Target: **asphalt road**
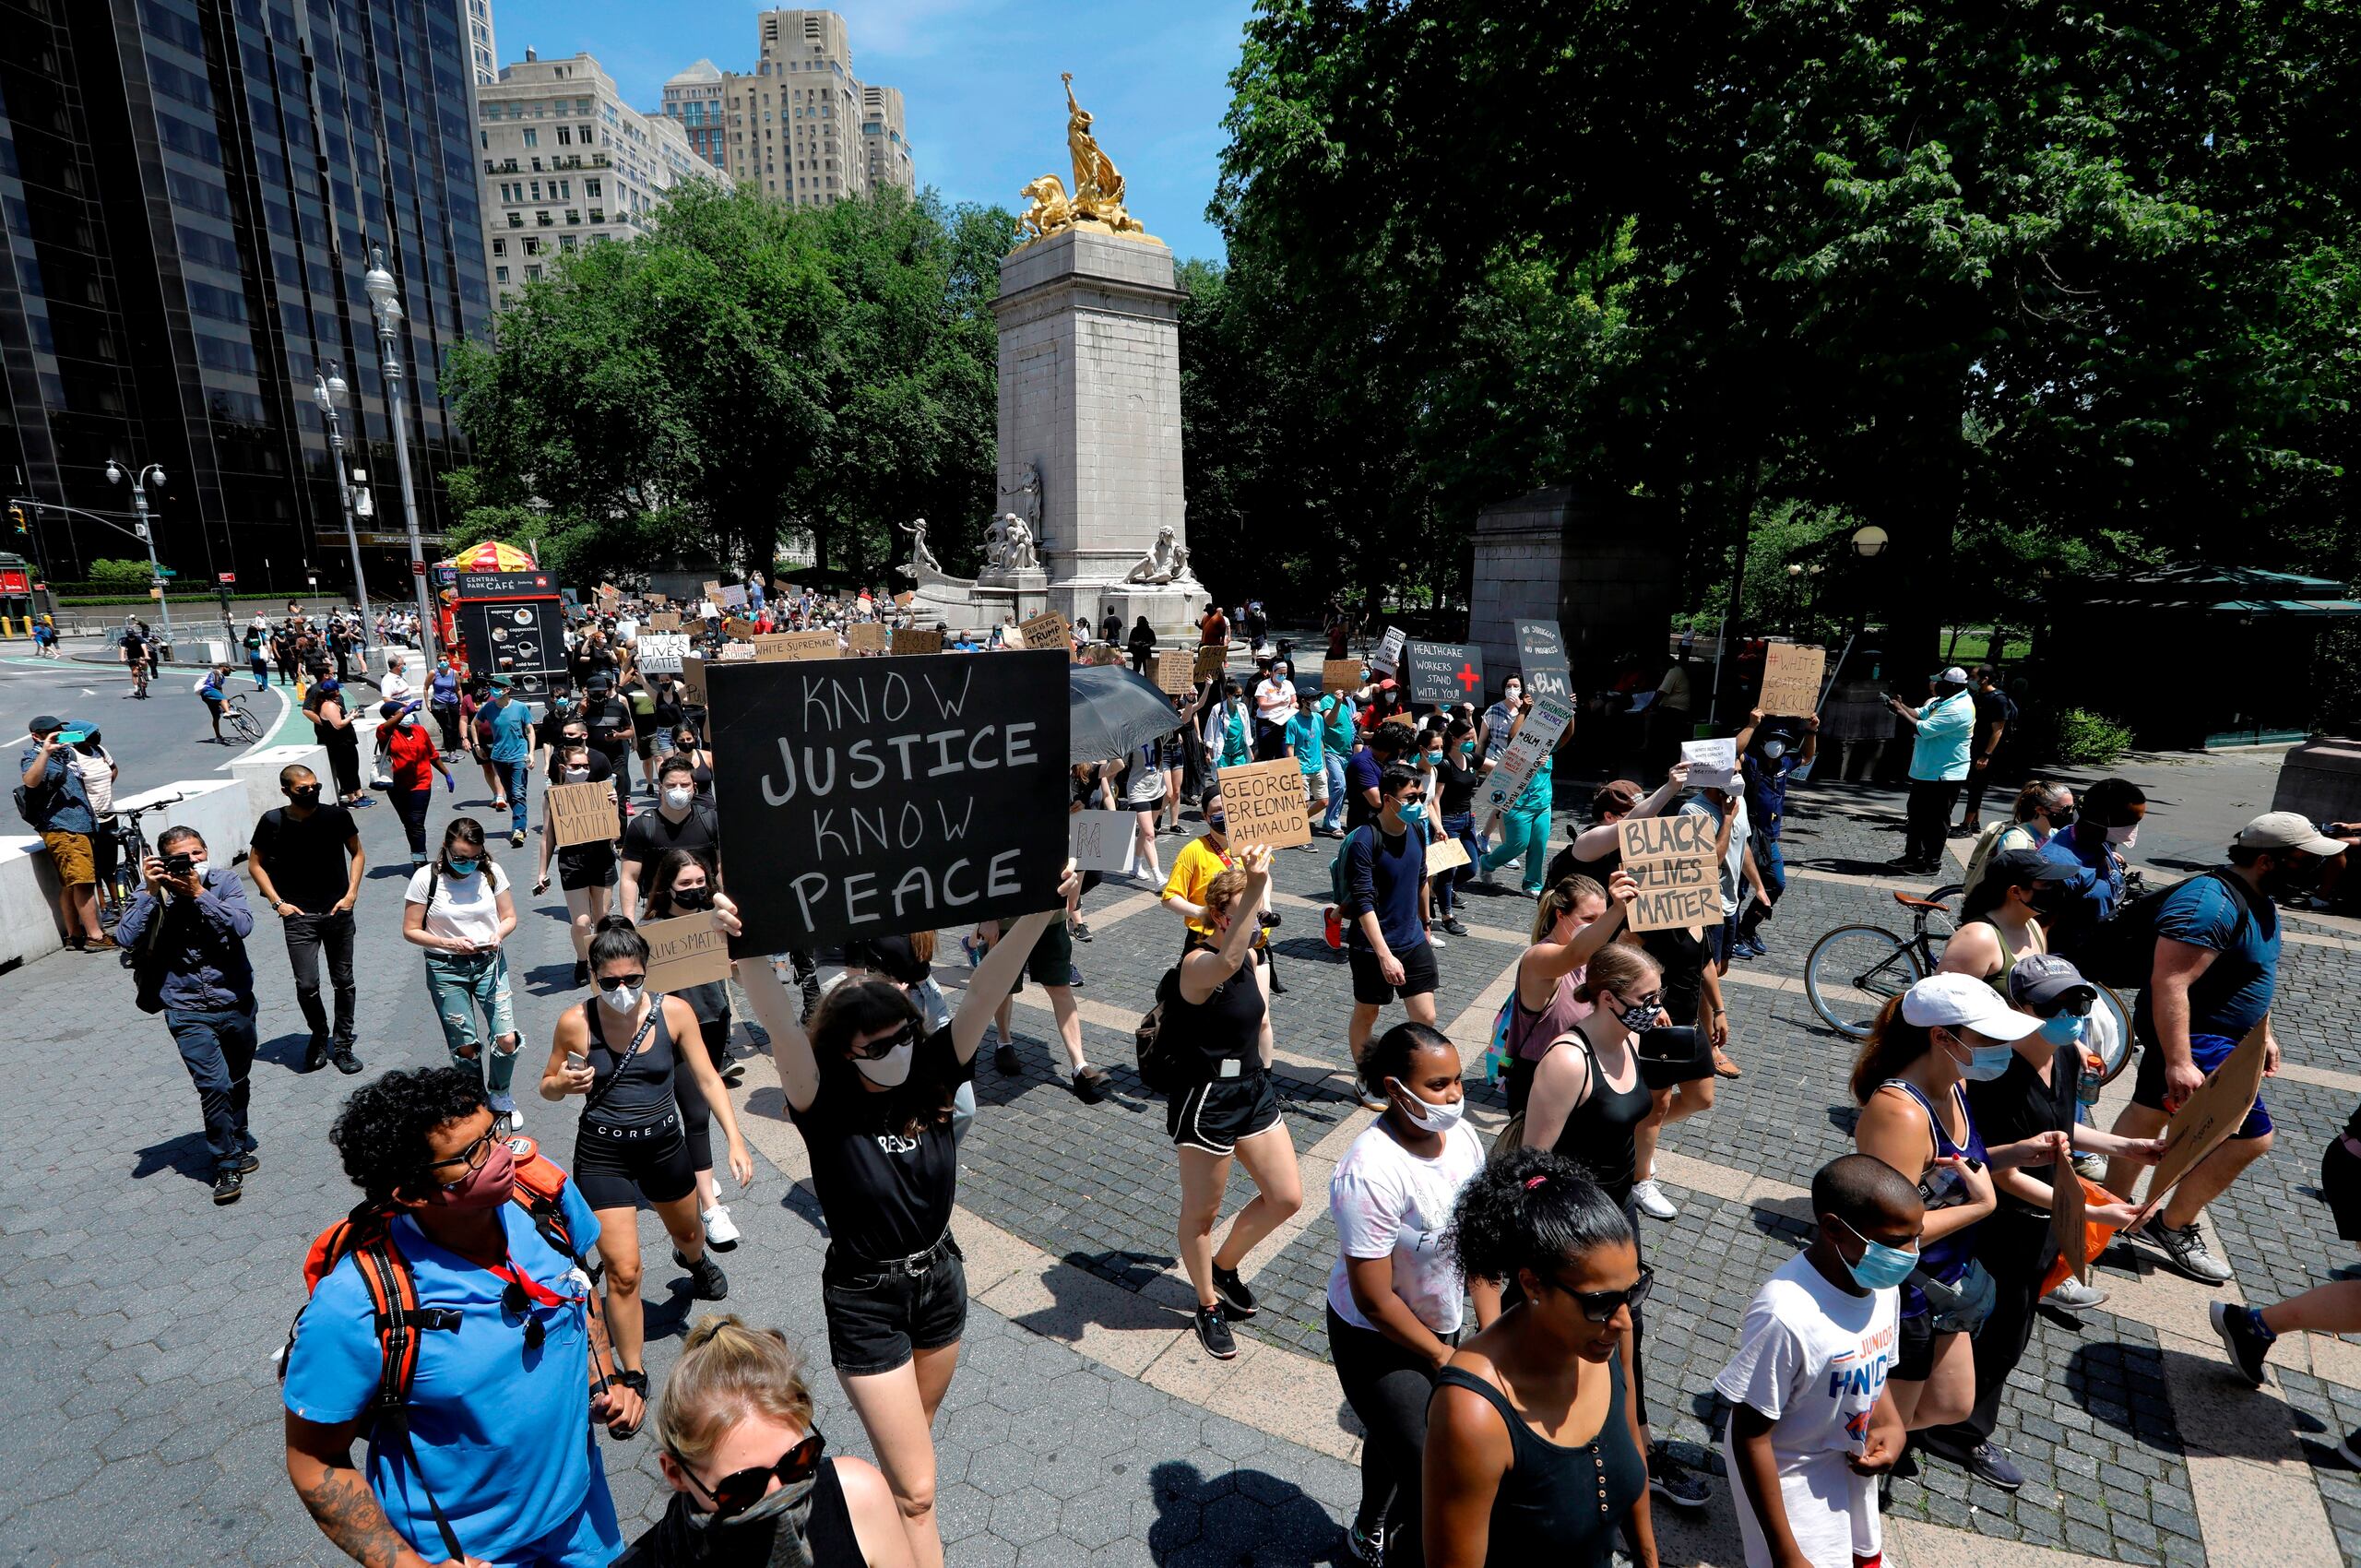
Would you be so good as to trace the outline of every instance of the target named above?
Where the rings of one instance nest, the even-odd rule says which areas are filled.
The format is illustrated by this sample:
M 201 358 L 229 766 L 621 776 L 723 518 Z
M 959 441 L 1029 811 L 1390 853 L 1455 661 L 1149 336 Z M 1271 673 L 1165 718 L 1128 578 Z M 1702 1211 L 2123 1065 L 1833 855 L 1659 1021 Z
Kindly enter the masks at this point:
M 32 717 L 45 713 L 93 724 L 122 769 L 118 790 L 128 793 L 183 779 L 209 779 L 247 747 L 214 743 L 206 709 L 194 692 L 196 671 L 172 669 L 151 683 L 148 699 L 134 700 L 128 678 L 118 671 L 68 660 L 41 660 L 25 654 L 0 655 L 0 730 L 6 731 L 4 748 L 13 760 L 30 744 L 26 727 Z M 279 687 L 275 683 L 253 704 L 271 742 L 291 725 L 309 735 L 293 706 L 291 688 Z M 231 690 L 254 694 L 251 678 L 242 673 Z

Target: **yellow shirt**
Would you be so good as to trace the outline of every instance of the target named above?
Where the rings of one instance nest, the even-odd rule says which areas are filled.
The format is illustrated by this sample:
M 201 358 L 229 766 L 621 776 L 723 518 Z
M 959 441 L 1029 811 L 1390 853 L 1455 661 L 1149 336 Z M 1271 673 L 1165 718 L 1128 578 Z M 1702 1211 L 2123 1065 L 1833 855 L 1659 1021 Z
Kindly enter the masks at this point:
M 1162 890 L 1162 897 L 1178 897 L 1190 903 L 1202 906 L 1205 891 L 1216 876 L 1230 863 L 1225 855 L 1209 848 L 1207 836 L 1201 835 L 1186 843 L 1175 856 L 1172 869 Z M 1208 921 L 1192 918 L 1187 922 L 1190 929 L 1211 938 L 1216 932 Z

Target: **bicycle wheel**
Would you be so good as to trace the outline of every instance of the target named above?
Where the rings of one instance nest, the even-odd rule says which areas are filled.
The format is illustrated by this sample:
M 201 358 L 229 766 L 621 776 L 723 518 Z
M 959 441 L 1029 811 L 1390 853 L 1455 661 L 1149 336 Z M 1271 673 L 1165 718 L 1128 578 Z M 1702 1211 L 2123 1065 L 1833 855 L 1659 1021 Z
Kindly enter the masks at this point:
M 1833 1029 L 1854 1039 L 1867 1039 L 1878 1013 L 1887 1000 L 1905 991 L 1924 975 L 1917 956 L 1892 932 L 1870 925 L 1844 925 L 1825 933 L 1813 946 L 1807 958 L 1804 979 L 1807 997 L 1816 1014 Z
M 249 742 L 257 742 L 262 739 L 262 730 L 243 697 L 232 697 L 226 703 L 226 711 L 232 729 L 240 738 Z
M 2098 995 L 2090 1014 L 2082 1045 L 2086 1057 L 2096 1056 L 2104 1065 L 2097 1082 L 2103 1086 L 2113 1081 L 2131 1062 L 2135 1054 L 2131 1008 L 2111 988 L 2093 982 Z

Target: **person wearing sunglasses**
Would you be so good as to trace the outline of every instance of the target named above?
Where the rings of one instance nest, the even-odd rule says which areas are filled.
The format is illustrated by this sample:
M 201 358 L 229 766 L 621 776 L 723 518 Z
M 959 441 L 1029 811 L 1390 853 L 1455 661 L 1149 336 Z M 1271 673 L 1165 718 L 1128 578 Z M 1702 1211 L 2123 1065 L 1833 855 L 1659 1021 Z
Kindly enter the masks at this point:
M 1655 1095 L 1643 1073 L 1638 1035 L 1665 1022 L 1663 976 L 1653 956 L 1626 943 L 1610 942 L 1590 956 L 1572 998 L 1591 1008 L 1574 1026 L 1551 1040 L 1534 1068 L 1521 1140 L 1526 1147 L 1553 1150 L 1578 1164 L 1624 1211 L 1637 1249 L 1640 1133 L 1655 1112 Z M 1703 1507 L 1711 1494 L 1703 1476 L 1662 1446 L 1653 1443 L 1646 1449 L 1651 1489 L 1683 1509 Z M 1648 1431 L 1643 1368 L 1640 1347 L 1645 1318 L 1634 1308 L 1628 1355 L 1634 1423 L 1644 1435 Z
M 653 1414 L 660 1472 L 674 1492 L 662 1518 L 617 1559 L 613 1568 L 767 1568 L 774 1562 L 801 1562 L 818 1568 L 908 1568 L 914 1560 L 890 1489 L 874 1465 L 850 1455 L 831 1456 L 816 1425 L 801 1360 L 777 1330 L 750 1328 L 734 1315 L 703 1317 L 689 1331 Z
M 736 936 L 743 930 L 736 904 L 715 885 L 711 865 L 695 852 L 675 848 L 658 857 L 645 892 L 645 919 L 653 921 L 708 913 L 724 935 Z M 735 1250 L 741 1234 L 719 1195 L 713 1170 L 710 1111 L 692 1066 L 676 1056 L 673 1088 L 682 1115 L 696 1185 L 697 1206 L 708 1244 L 718 1253 Z M 742 1078 L 743 1066 L 730 1058 L 728 1043 L 733 1022 L 727 980 L 714 980 L 681 988 L 670 993 L 688 1003 L 696 1018 L 704 1051 L 725 1086 L 734 1087 Z
M 968 1306 L 963 1255 L 950 1228 L 956 1198 L 957 1154 L 952 1123 L 956 1087 L 972 1079 L 986 1027 L 1041 935 L 1079 889 L 1079 876 L 1069 868 L 1060 881 L 1055 907 L 1014 920 L 971 975 L 961 1004 L 946 1025 L 922 1034 L 919 1006 L 900 985 L 874 979 L 841 983 L 820 999 L 806 1027 L 772 962 L 742 963 L 738 979 L 771 1042 L 789 1118 L 803 1136 L 829 1240 L 820 1281 L 832 1363 L 869 1437 L 898 1503 L 919 1568 L 942 1568 L 943 1548 L 934 1510 L 936 1467 L 931 1429 L 956 1366 Z
M 728 1095 L 705 1048 L 694 1009 L 682 996 L 652 996 L 646 989 L 649 947 L 629 919 L 610 915 L 593 937 L 588 955 L 597 995 L 560 1016 L 540 1087 L 543 1098 L 554 1102 L 580 1094 L 575 1178 L 599 1220 L 598 1247 L 605 1270 L 606 1311 L 622 1381 L 646 1396 L 638 1210 L 643 1201 L 655 1211 L 673 1241 L 673 1261 L 690 1273 L 693 1298 L 717 1301 L 728 1296 L 728 1278 L 710 1255 L 698 1206 L 694 1160 L 675 1088 L 676 1075 L 690 1077 L 728 1139 L 730 1167 L 742 1191 L 752 1184 L 754 1170 Z
M 1822 1167 L 1810 1184 L 1817 1230 L 1808 1249 L 1773 1272 L 1750 1302 L 1733 1358 L 1714 1380 L 1714 1392 L 1732 1408 L 1722 1444 L 1749 1568 L 1780 1568 L 1800 1562 L 1818 1568 L 1847 1568 L 1881 1560 L 1881 1519 L 1872 1486 L 1902 1455 L 1906 1438 L 1891 1384 L 1898 1337 L 1898 1286 L 1918 1265 L 1924 1203 L 1909 1179 L 1874 1157 L 1849 1153 Z
M 601 1568 L 623 1546 L 602 1466 L 586 1433 L 593 1422 L 618 1435 L 636 1429 L 644 1413 L 641 1395 L 615 1379 L 605 1333 L 575 1259 L 513 1198 L 517 1166 L 476 1070 L 440 1067 L 387 1073 L 350 1096 L 329 1133 L 348 1176 L 389 1219 L 391 1240 L 408 1264 L 420 1303 L 446 1324 L 417 1335 L 418 1361 L 400 1422 L 376 1419 L 386 1357 L 355 1254 L 347 1254 L 317 1285 L 295 1331 L 284 1368 L 285 1460 L 291 1481 L 325 1536 L 356 1562 L 494 1562 L 544 1568 Z M 577 1246 L 597 1228 L 589 1204 L 570 1181 L 557 1200 Z M 366 1434 L 366 1467 L 355 1466 L 350 1448 Z
M 1623 1348 L 1634 1330 L 1631 1313 L 1652 1287 L 1621 1206 L 1570 1159 L 1526 1146 L 1488 1165 L 1462 1192 L 1442 1247 L 1466 1281 L 1492 1280 L 1517 1301 L 1460 1348 L 1439 1372 L 1429 1408 L 1422 1476 L 1424 1562 L 1430 1568 L 1547 1563 L 1555 1568 L 1608 1568 L 1621 1539 L 1638 1568 L 1657 1563 L 1637 1404 Z

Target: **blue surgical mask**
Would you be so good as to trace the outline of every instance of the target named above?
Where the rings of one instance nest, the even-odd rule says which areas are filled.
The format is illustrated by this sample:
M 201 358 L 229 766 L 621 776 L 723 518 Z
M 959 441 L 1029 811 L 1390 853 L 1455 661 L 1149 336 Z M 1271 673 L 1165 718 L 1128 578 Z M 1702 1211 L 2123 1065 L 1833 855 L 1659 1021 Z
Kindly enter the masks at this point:
M 2011 1046 L 2003 1044 L 1995 1046 L 1969 1046 L 1969 1061 L 1961 1068 L 1963 1078 L 1972 1082 L 1994 1081 L 2005 1074 L 2015 1053 Z M 1966 1043 L 1954 1036 L 1954 1042 L 1962 1044 Z M 1958 1061 L 1954 1051 L 1952 1061 Z
M 1847 1261 L 1847 1267 L 1857 1285 L 1871 1290 L 1894 1288 L 1902 1284 L 1918 1265 L 1921 1256 L 1916 1249 L 1904 1250 L 1869 1240 L 1839 1217 L 1830 1216 L 1864 1244 L 1865 1251 L 1859 1261 Z
M 1476 751 L 1476 743 L 1472 739 L 1461 742 L 1460 749 L 1463 754 L 1472 755 Z
M 472 875 L 478 868 L 480 862 L 472 859 L 452 859 L 447 862 L 450 874 L 457 878 L 464 878 Z
M 2060 1045 L 2080 1043 L 2085 1035 L 2088 1021 L 2085 1016 L 2060 1014 L 2044 1020 L 2040 1034 L 2045 1040 Z
M 1400 808 L 1400 816 L 1405 823 L 1415 825 L 1424 821 L 1426 814 L 1424 802 L 1405 802 Z

